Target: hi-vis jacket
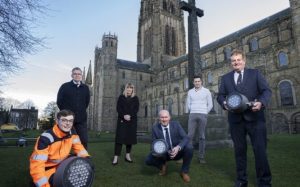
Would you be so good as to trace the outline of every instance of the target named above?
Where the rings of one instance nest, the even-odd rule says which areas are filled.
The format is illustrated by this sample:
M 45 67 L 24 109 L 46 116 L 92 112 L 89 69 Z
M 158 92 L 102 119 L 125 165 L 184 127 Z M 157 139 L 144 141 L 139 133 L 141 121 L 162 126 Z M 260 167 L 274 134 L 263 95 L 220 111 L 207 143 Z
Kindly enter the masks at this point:
M 48 180 L 56 171 L 57 166 L 65 159 L 69 156 L 71 149 L 76 155 L 81 157 L 85 157 L 89 156 L 88 152 L 85 149 L 81 143 L 79 137 L 73 129 L 68 134 L 60 130 L 56 123 L 53 128 L 42 133 L 38 139 L 35 145 L 34 150 L 30 158 L 30 173 L 36 186 L 41 187 L 50 187 Z

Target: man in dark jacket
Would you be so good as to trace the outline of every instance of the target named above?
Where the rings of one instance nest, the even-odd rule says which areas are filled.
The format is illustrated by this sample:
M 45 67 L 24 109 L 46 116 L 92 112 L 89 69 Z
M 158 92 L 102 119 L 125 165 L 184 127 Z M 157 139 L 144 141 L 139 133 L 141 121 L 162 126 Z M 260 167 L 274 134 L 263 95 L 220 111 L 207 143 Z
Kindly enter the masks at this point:
M 257 69 L 251 69 L 245 68 L 246 60 L 243 51 L 239 50 L 233 50 L 231 57 L 231 65 L 234 70 L 222 76 L 219 92 L 217 100 L 224 110 L 228 110 L 228 120 L 230 127 L 231 138 L 232 138 L 234 145 L 236 165 L 236 170 L 237 176 L 235 184 L 236 187 L 247 187 L 248 182 L 247 175 L 247 143 L 246 136 L 249 135 L 255 156 L 255 160 L 257 184 L 258 187 L 271 187 L 271 173 L 268 162 L 266 150 L 267 142 L 267 138 L 265 121 L 264 110 L 271 98 L 271 91 L 265 79 Z M 253 102 L 253 105 L 246 110 L 238 113 L 230 111 L 226 99 L 229 96 L 234 93 L 239 93 L 244 95 L 248 100 Z
M 57 103 L 58 107 L 60 110 L 67 109 L 73 111 L 75 114 L 74 129 L 75 127 L 76 131 L 79 136 L 82 143 L 87 150 L 88 135 L 87 132 L 87 114 L 86 110 L 89 104 L 90 100 L 90 94 L 88 86 L 82 83 L 82 70 L 78 67 L 76 67 L 72 69 L 72 75 L 71 73 L 72 80 L 69 82 L 64 83 L 60 88 L 58 92 L 57 99 Z
M 190 182 L 190 178 L 188 174 L 190 165 L 193 155 L 193 146 L 189 142 L 189 138 L 179 123 L 175 121 L 170 121 L 171 118 L 169 112 L 166 110 L 160 110 L 159 116 L 160 122 L 154 125 L 152 129 L 152 141 L 159 139 L 165 139 L 168 144 L 169 151 L 159 158 L 151 153 L 147 157 L 145 161 L 146 165 L 154 166 L 160 169 L 159 175 L 166 175 L 166 168 L 167 170 L 166 162 L 172 160 L 176 160 L 183 159 L 183 163 L 181 168 L 181 172 L 180 174 L 184 182 Z

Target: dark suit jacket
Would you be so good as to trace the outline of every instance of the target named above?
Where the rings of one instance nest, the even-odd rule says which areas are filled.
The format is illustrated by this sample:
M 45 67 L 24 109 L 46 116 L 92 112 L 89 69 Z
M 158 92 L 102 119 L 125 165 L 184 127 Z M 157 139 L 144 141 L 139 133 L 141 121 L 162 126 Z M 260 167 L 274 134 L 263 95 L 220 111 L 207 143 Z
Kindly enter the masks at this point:
M 175 121 L 170 121 L 169 126 L 169 130 L 173 147 L 177 146 L 178 144 L 182 149 L 189 143 L 189 139 L 187 135 L 179 123 Z M 154 125 L 152 129 L 152 141 L 156 140 L 157 139 L 164 139 L 163 131 L 162 127 L 160 123 L 158 123 Z
M 247 97 L 249 101 L 254 101 L 256 100 L 262 103 L 264 109 L 267 105 L 271 97 L 271 91 L 265 79 L 260 72 L 256 69 L 249 69 L 245 68 L 244 71 L 242 84 L 240 89 L 238 91 L 234 79 L 234 70 L 222 76 L 221 82 L 217 99 L 218 103 L 224 108 L 223 103 L 226 99 L 227 96 L 233 93 L 239 92 Z M 249 109 L 244 112 L 239 114 L 230 112 L 228 112 L 228 119 L 229 123 L 238 122 L 244 117 L 245 120 L 250 121 L 265 120 L 263 110 L 257 112 L 253 112 Z

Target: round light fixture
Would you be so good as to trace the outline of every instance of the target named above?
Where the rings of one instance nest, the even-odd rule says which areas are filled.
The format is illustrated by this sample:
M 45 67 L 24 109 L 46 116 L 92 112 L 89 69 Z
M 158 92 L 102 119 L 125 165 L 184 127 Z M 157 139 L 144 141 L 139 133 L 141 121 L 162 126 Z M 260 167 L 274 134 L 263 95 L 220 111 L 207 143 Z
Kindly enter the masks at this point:
M 166 141 L 163 139 L 157 139 L 153 141 L 152 146 L 152 153 L 153 155 L 158 157 L 162 156 L 168 151 L 168 147 Z
M 242 95 L 244 94 L 236 93 L 232 93 L 234 94 L 230 94 L 226 99 L 226 103 L 229 111 L 236 113 L 241 113 L 243 112 L 251 106 L 252 106 L 252 102 L 249 102 L 249 101 L 246 96 Z
M 65 187 L 90 187 L 92 184 L 94 177 L 94 172 L 92 164 L 88 159 L 74 156 L 66 159 L 59 165 L 55 174 L 54 173 L 54 178 L 53 182 L 54 186 Z

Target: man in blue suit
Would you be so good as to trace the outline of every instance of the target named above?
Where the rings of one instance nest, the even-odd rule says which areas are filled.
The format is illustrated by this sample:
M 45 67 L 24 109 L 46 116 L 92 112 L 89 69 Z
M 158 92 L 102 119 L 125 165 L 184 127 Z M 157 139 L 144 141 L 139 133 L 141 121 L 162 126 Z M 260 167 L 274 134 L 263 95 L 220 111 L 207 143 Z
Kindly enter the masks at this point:
M 268 162 L 266 150 L 267 144 L 265 118 L 263 110 L 267 105 L 271 97 L 271 91 L 265 79 L 257 69 L 249 69 L 245 68 L 246 61 L 242 50 L 233 50 L 231 56 L 231 65 L 234 70 L 222 76 L 221 82 L 217 99 L 218 103 L 222 106 L 224 110 L 229 110 L 226 101 L 226 97 L 233 93 L 240 93 L 247 97 L 249 101 L 253 101 L 253 106 L 241 113 L 236 113 L 228 111 L 228 120 L 230 127 L 230 131 L 234 146 L 236 165 L 237 178 L 236 179 L 235 186 L 241 186 L 246 187 L 248 182 L 247 177 L 247 143 L 246 136 L 249 135 L 252 145 L 255 157 L 257 185 L 260 187 L 267 187 L 271 186 L 271 173 Z
M 190 178 L 188 174 L 190 165 L 193 155 L 193 146 L 189 143 L 189 139 L 187 135 L 179 123 L 174 121 L 170 121 L 171 118 L 169 112 L 166 110 L 161 110 L 159 114 L 159 118 L 160 122 L 154 125 L 152 129 L 152 141 L 155 141 L 157 139 L 165 139 L 169 144 L 170 150 L 162 156 L 158 157 L 150 153 L 147 157 L 145 161 L 147 165 L 155 166 L 160 169 L 159 175 L 166 175 L 166 162 L 172 160 L 176 160 L 183 159 L 183 162 L 180 174 L 184 181 L 185 182 L 190 182 Z

